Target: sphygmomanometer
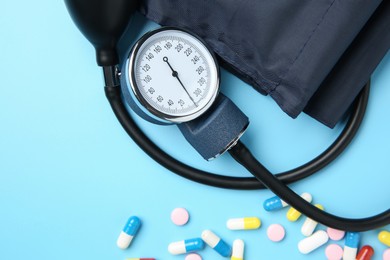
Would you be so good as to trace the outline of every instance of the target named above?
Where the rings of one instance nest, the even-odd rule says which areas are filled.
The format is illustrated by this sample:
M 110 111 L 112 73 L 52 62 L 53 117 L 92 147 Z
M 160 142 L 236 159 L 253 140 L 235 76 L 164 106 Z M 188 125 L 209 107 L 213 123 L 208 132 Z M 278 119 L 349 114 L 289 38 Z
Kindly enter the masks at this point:
M 161 27 L 142 36 L 121 63 L 117 50 L 117 43 L 124 31 L 132 14 L 138 7 L 137 1 L 121 0 L 65 0 L 68 10 L 79 28 L 94 46 L 96 50 L 97 64 L 103 68 L 106 95 L 115 114 L 127 133 L 151 158 L 178 175 L 203 184 L 230 189 L 258 189 L 269 188 L 284 201 L 305 215 L 327 226 L 338 229 L 358 232 L 377 228 L 390 223 L 390 210 L 371 217 L 360 219 L 342 218 L 320 210 L 304 200 L 289 188 L 287 184 L 300 180 L 313 174 L 333 161 L 348 145 L 355 135 L 362 121 L 368 100 L 369 84 L 364 87 L 354 101 L 348 122 L 340 135 L 328 149 L 308 163 L 289 171 L 274 175 L 267 170 L 250 152 L 240 139 L 249 126 L 249 119 L 231 100 L 219 92 L 220 73 L 217 58 L 202 35 L 198 36 L 188 28 L 177 26 Z M 157 147 L 139 128 L 128 113 L 127 105 L 142 118 L 157 124 L 176 124 L 189 143 L 207 160 L 214 159 L 226 151 L 255 177 L 234 177 L 219 175 L 196 169 L 180 162 Z M 255 76 L 246 80 L 255 84 L 262 81 Z M 224 46 L 211 46 L 218 51 L 218 57 L 224 50 Z M 281 103 L 282 93 L 276 94 L 276 86 L 272 93 Z M 332 5 L 324 7 L 324 16 L 330 13 Z M 226 35 L 222 34 L 214 36 L 221 41 L 226 41 Z M 252 75 L 252 73 L 243 69 L 238 74 Z M 209 24 L 198 24 L 211 31 Z M 315 32 L 308 31 L 308 36 L 313 38 Z M 192 19 L 189 13 L 185 13 L 188 19 Z M 159 16 L 149 10 L 150 15 Z M 241 68 L 232 66 L 235 71 Z M 309 45 L 310 38 L 304 44 Z M 232 64 L 240 64 L 232 60 Z M 225 56 L 224 62 L 229 62 Z

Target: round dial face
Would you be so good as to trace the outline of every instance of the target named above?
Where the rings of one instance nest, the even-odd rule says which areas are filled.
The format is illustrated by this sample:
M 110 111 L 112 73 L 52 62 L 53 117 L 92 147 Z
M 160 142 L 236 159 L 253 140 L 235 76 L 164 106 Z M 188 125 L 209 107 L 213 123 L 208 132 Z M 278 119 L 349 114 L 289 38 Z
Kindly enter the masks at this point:
M 191 120 L 203 114 L 213 103 L 218 93 L 219 87 L 219 70 L 214 57 L 202 41 L 195 36 L 185 31 L 171 28 L 162 28 L 146 35 L 138 42 L 132 53 L 130 58 L 129 69 L 130 80 L 132 89 L 136 97 L 145 108 L 154 115 L 163 119 L 174 122 L 183 122 Z

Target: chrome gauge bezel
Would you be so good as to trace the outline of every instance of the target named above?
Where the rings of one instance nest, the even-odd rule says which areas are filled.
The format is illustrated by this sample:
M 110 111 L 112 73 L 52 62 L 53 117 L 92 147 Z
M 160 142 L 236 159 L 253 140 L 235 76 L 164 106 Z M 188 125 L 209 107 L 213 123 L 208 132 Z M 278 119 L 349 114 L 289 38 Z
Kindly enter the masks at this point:
M 175 27 L 162 27 L 153 31 L 149 32 L 139 39 L 133 48 L 129 56 L 127 70 L 128 79 L 130 84 L 131 90 L 138 102 L 149 112 L 154 116 L 151 117 L 156 117 L 165 121 L 176 123 L 188 122 L 197 118 L 206 112 L 212 105 L 215 101 L 218 95 L 220 87 L 220 71 L 217 60 L 214 53 L 202 39 L 187 30 Z M 135 77 L 135 63 L 141 48 L 143 48 L 146 41 L 155 35 L 170 30 L 181 33 L 194 38 L 201 44 L 211 57 L 212 64 L 208 64 L 212 73 L 216 76 L 215 84 L 209 87 L 212 93 L 206 104 L 197 111 L 183 115 L 173 115 L 162 112 L 151 105 L 143 96 L 140 90 Z

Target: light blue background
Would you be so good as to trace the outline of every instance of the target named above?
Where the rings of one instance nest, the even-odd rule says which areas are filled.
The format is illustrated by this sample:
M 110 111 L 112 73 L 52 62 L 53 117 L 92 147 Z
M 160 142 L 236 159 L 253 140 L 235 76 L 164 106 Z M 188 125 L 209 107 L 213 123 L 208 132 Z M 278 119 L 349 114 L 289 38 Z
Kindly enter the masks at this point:
M 184 259 L 184 256 L 170 256 L 166 248 L 170 242 L 200 236 L 202 230 L 210 228 L 230 243 L 237 237 L 246 241 L 246 259 L 325 259 L 324 246 L 308 256 L 301 255 L 297 249 L 303 217 L 296 223 L 289 223 L 285 217 L 286 210 L 273 213 L 264 212 L 262 202 L 273 194 L 268 191 L 234 191 L 209 187 L 188 181 L 171 173 L 151 160 L 127 136 L 115 118 L 104 95 L 101 72 L 95 63 L 94 50 L 73 24 L 62 1 L 3 1 L 0 13 L 0 76 L 0 260 L 122 259 L 129 257 L 154 257 L 158 259 Z M 313 194 L 314 202 L 323 204 L 327 211 L 347 217 L 363 217 L 381 212 L 390 206 L 389 138 L 390 58 L 388 54 L 373 76 L 371 97 L 365 121 L 355 141 L 337 161 L 316 175 L 291 186 L 297 193 L 308 192 Z M 303 114 L 294 120 L 285 115 L 270 98 L 262 96 L 229 73 L 222 71 L 222 91 L 233 99 L 251 119 L 251 126 L 242 139 L 260 160 L 275 173 L 301 165 L 322 151 L 339 135 L 342 124 L 331 130 Z M 210 163 L 206 162 L 188 145 L 175 127 L 162 127 L 139 121 L 140 125 L 152 139 L 180 160 L 209 171 L 238 176 L 250 176 L 247 172 L 226 155 Z M 116 238 L 130 215 L 138 215 L 143 221 L 143 226 L 130 248 L 123 251 L 116 247 Z M 225 226 L 227 218 L 257 215 L 263 221 L 261 229 L 254 231 L 229 231 Z M 191 216 L 190 223 L 183 227 L 176 227 L 170 221 L 170 211 L 176 207 L 187 207 Z M 286 227 L 287 235 L 282 243 L 271 243 L 266 236 L 266 228 L 273 223 L 280 223 Z M 381 259 L 385 246 L 377 242 L 377 230 L 362 234 L 362 244 L 371 244 L 376 250 L 375 259 Z M 207 248 L 199 254 L 205 259 L 221 259 L 212 249 Z M 144 31 L 157 26 L 152 23 L 146 23 L 139 14 L 135 21 Z

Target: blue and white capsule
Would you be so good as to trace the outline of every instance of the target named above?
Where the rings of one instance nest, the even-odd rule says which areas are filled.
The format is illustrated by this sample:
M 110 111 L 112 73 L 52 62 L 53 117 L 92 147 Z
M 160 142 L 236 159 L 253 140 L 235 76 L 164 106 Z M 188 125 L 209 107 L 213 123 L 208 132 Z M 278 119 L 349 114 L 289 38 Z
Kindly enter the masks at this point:
M 141 221 L 138 217 L 134 216 L 133 216 L 128 219 L 128 220 L 125 226 L 119 236 L 117 240 L 117 246 L 122 249 L 125 249 L 129 247 L 134 237 L 138 231 L 141 225 Z
M 204 242 L 207 244 L 223 257 L 230 257 L 232 253 L 232 249 L 230 245 L 229 245 L 219 237 L 211 231 L 209 230 L 204 230 L 201 236 Z
M 275 211 L 283 208 L 288 206 L 288 204 L 277 196 L 274 196 L 264 201 L 263 206 L 266 211 Z
M 168 251 L 173 255 L 178 255 L 187 253 L 192 252 L 201 251 L 204 247 L 204 243 L 202 239 L 200 238 L 192 238 L 194 239 L 189 239 L 176 242 L 170 243 L 168 247 Z
M 346 232 L 345 238 L 345 242 L 343 256 L 343 260 L 355 260 L 357 255 L 360 239 L 360 234 L 355 232 Z

